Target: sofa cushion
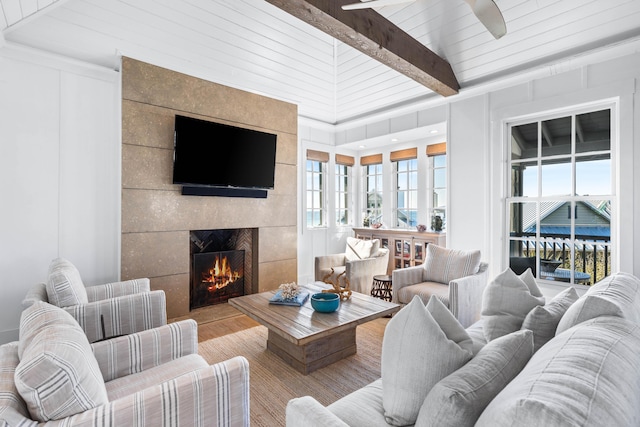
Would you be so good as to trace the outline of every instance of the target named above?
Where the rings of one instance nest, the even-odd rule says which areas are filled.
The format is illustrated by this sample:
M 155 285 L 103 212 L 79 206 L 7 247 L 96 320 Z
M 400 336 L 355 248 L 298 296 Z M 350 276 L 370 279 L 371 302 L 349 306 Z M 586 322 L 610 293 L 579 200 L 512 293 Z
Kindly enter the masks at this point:
M 607 426 L 637 426 L 640 419 L 640 407 L 637 403 L 637 398 L 640 394 L 640 378 L 637 374 L 638 352 L 640 348 L 640 326 L 625 319 L 614 317 L 599 317 L 580 324 L 558 335 L 539 350 L 534 355 L 519 375 L 505 387 L 487 407 L 475 425 L 481 427 L 520 426 L 580 426 L 584 427 Z
M 79 325 L 59 324 L 51 324 L 43 327 L 24 348 L 20 363 L 16 368 L 15 377 L 16 388 L 26 403 L 32 419 L 43 422 L 67 417 L 107 403 L 107 394 L 102 375 L 87 338 Z M 42 311 L 41 304 L 35 304 L 24 311 Z M 29 317 L 38 313 L 26 313 Z
M 535 352 L 543 345 L 555 336 L 558 324 L 565 313 L 574 302 L 578 300 L 579 297 L 574 287 L 570 287 L 559 293 L 548 303 L 543 306 L 536 306 L 528 313 L 523 322 L 522 329 L 527 329 L 533 331 L 534 347 Z
M 432 296 L 426 308 L 420 298 L 416 296 L 390 320 L 386 327 L 383 339 L 381 361 L 381 372 L 383 387 L 383 405 L 385 418 L 389 424 L 402 426 L 415 423 L 421 406 L 430 389 L 440 380 L 466 363 L 472 356 L 473 343 L 463 328 L 447 308 L 436 298 Z
M 482 318 L 484 322 L 484 331 L 487 342 L 520 329 L 527 314 L 535 307 L 539 305 L 544 305 L 545 300 L 536 284 L 535 279 L 529 269 L 519 276 L 514 273 L 511 269 L 507 268 L 490 282 L 484 290 L 482 308 Z
M 372 250 L 373 244 L 372 240 L 367 240 L 359 239 L 351 237 L 347 237 L 347 242 L 345 254 L 347 261 L 352 261 L 362 259 L 370 258 Z
M 606 278 L 590 287 L 586 293 L 568 309 L 559 322 L 556 334 L 560 333 L 586 320 L 600 316 L 616 316 L 625 318 L 634 322 L 640 324 L 640 279 L 628 273 L 617 273 Z
M 449 307 L 449 286 L 446 284 L 434 282 L 422 282 L 416 284 L 402 287 L 397 290 L 397 296 L 398 302 L 406 304 L 410 302 L 413 297 L 417 295 L 421 298 L 424 304 L 428 303 L 431 296 L 435 296 L 447 307 Z
M 331 404 L 326 408 L 350 427 L 365 427 L 384 426 L 388 425 L 384 416 L 383 403 L 383 392 L 382 379 L 379 379 L 353 392 Z
M 65 307 L 88 303 L 88 299 L 85 287 L 78 271 L 74 265 L 68 261 L 62 258 L 57 258 L 52 261 L 50 265 L 46 286 L 48 301 L 52 304 L 59 307 Z
M 423 281 L 436 282 L 447 284 L 451 281 L 477 273 L 479 269 L 481 254 L 479 250 L 469 251 L 455 250 L 441 247 L 433 244 L 429 244 L 426 249 L 425 261 L 423 265 L 424 269 L 423 277 Z
M 471 361 L 436 384 L 428 394 L 420 410 L 415 427 L 440 426 L 454 426 L 458 427 L 473 426 L 486 407 L 491 401 L 526 365 L 533 353 L 533 333 L 528 330 L 514 332 L 496 339 L 487 344 Z
M 20 319 L 19 332 L 19 342 L 18 353 L 21 358 L 25 348 L 28 347 L 34 337 L 43 329 L 49 326 L 56 325 L 61 325 L 78 326 L 77 321 L 67 312 L 60 308 L 44 302 L 38 301 L 23 311 Z

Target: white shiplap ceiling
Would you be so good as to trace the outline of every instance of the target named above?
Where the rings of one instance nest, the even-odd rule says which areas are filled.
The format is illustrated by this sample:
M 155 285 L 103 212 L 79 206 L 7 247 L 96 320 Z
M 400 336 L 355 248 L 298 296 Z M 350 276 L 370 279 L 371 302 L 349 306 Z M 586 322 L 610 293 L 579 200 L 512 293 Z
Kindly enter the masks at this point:
M 230 86 L 297 103 L 300 115 L 328 123 L 339 123 L 392 107 L 439 96 L 415 82 L 261 0 L 0 0 L 0 28 L 8 45 L 24 45 L 112 68 L 118 66 L 120 54 Z M 413 3 L 379 9 L 379 12 L 450 63 L 463 90 L 537 67 L 550 65 L 562 59 L 640 37 L 640 0 L 496 0 L 504 15 L 508 31 L 502 39 L 495 40 L 477 20 L 463 0 L 417 0 Z

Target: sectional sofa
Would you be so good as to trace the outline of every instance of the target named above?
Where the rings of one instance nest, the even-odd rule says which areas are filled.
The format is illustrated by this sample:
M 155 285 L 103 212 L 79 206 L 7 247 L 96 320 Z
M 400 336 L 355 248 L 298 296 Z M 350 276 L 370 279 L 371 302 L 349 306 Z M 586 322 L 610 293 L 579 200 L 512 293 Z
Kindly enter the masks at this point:
M 382 347 L 382 378 L 325 407 L 309 395 L 291 400 L 287 407 L 287 426 L 326 427 L 338 426 L 369 427 L 396 425 L 437 426 L 519 426 L 640 426 L 640 374 L 637 369 L 640 355 L 640 280 L 628 273 L 615 274 L 594 285 L 580 298 L 572 287 L 545 303 L 531 275 L 518 276 L 508 269 L 489 284 L 484 294 L 482 319 L 462 332 L 450 320 L 440 315 L 438 304 L 431 299 L 425 308 L 415 306 L 413 301 L 399 312 L 387 325 Z M 442 346 L 440 354 L 434 347 Z M 436 334 L 431 332 L 437 323 Z M 403 328 L 414 331 L 404 333 Z

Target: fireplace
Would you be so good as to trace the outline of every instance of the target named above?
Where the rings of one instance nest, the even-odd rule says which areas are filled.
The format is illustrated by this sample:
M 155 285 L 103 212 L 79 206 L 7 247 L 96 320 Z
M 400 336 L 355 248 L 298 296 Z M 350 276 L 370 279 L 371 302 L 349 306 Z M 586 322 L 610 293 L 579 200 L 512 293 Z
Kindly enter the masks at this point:
M 257 270 L 257 229 L 218 229 L 214 230 L 190 230 L 191 253 L 190 282 L 190 310 L 226 302 L 231 298 L 247 294 L 254 293 L 257 286 L 256 274 Z

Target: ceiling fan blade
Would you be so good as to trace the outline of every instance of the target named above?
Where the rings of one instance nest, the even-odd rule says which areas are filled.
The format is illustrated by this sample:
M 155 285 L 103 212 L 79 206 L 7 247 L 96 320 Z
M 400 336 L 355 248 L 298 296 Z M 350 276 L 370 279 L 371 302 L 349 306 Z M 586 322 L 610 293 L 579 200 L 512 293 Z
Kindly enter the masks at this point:
M 465 0 L 465 2 L 469 4 L 473 12 L 479 20 L 496 39 L 498 39 L 505 35 L 507 31 L 505 22 L 502 14 L 500 10 L 493 0 Z
M 408 3 L 415 1 L 416 0 L 369 0 L 371 1 L 366 1 L 358 3 L 343 5 L 342 8 L 344 10 L 350 10 L 370 8 L 374 8 L 388 6 L 397 4 Z

